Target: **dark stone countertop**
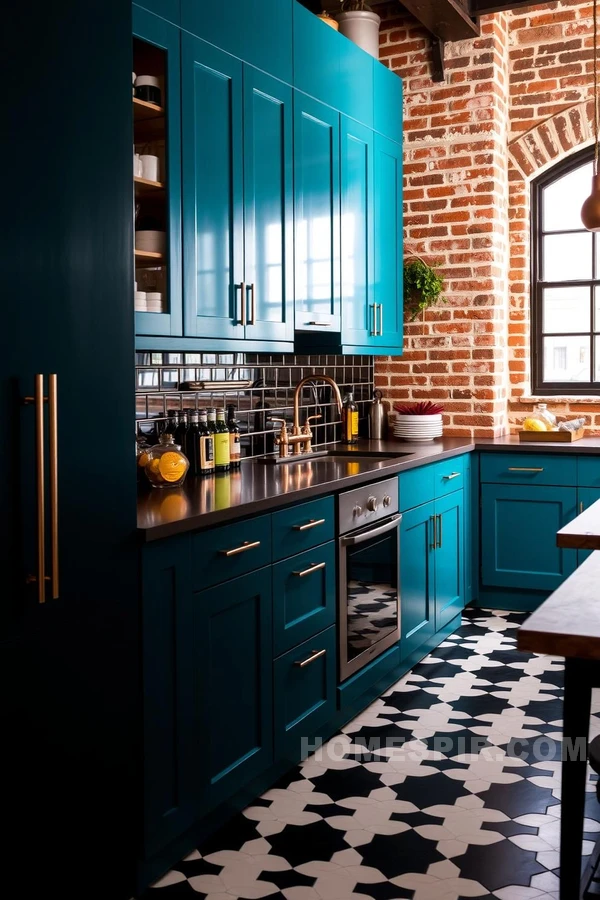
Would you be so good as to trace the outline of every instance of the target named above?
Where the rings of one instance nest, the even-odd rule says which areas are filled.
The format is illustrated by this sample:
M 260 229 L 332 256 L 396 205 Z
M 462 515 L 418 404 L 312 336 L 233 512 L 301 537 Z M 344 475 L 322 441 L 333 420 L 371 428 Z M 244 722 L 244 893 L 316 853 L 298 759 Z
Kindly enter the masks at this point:
M 343 448 L 345 453 L 353 449 L 359 457 L 362 450 L 408 454 L 397 458 L 361 460 L 333 460 L 324 458 L 285 465 L 266 465 L 253 461 L 243 462 L 240 470 L 226 475 L 204 478 L 189 478 L 181 488 L 161 490 L 141 487 L 138 501 L 138 531 L 142 540 L 147 542 L 271 511 L 288 504 L 348 489 L 420 466 L 476 450 L 552 453 L 600 454 L 600 438 L 586 438 L 574 443 L 520 443 L 515 435 L 496 439 L 441 438 L 429 444 L 413 444 L 394 441 L 362 441 L 354 448 Z

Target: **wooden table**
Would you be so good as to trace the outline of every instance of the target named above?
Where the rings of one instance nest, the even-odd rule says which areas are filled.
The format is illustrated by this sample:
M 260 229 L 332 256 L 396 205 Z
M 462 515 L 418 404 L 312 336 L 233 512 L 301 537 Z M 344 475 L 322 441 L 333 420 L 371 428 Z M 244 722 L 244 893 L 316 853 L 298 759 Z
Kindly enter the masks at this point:
M 592 687 L 600 687 L 600 553 L 593 553 L 529 618 L 518 632 L 518 646 L 519 650 L 565 657 L 561 811 L 560 865 L 560 900 L 574 900 L 582 895 L 589 877 L 587 871 L 583 886 L 581 872 L 590 713 Z M 559 546 L 586 549 L 600 549 L 600 501 L 559 532 L 557 536 Z

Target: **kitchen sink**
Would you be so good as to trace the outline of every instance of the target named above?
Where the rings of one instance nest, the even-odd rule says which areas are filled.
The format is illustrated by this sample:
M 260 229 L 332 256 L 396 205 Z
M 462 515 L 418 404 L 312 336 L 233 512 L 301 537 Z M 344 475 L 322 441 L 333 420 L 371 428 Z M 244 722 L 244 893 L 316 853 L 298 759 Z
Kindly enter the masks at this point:
M 296 463 L 313 461 L 353 462 L 374 462 L 388 460 L 393 460 L 412 455 L 412 452 L 353 450 L 330 449 L 305 454 L 293 455 L 283 458 L 272 456 L 258 458 L 260 463 L 275 465 L 288 465 Z

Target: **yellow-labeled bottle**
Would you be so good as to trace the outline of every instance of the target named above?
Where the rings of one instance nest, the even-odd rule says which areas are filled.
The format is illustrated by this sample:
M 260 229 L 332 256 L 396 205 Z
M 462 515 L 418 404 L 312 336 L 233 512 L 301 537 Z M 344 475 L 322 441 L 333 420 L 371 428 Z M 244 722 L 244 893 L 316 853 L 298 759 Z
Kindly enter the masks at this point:
M 216 416 L 216 430 L 214 434 L 215 472 L 227 472 L 230 467 L 230 439 L 229 430 L 225 422 L 225 414 L 224 409 L 218 409 Z
M 342 411 L 342 442 L 346 444 L 355 444 L 358 440 L 358 435 L 359 417 L 358 408 L 353 398 L 353 392 L 348 392 L 344 399 Z

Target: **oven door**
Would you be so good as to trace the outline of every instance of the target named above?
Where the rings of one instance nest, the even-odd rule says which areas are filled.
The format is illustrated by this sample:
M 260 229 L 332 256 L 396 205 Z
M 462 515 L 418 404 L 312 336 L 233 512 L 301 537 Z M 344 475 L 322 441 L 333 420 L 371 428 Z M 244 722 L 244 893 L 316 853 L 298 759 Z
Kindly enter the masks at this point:
M 340 537 L 340 591 L 339 602 L 340 680 L 346 679 L 400 639 L 399 542 L 399 528 L 402 515 L 394 515 L 380 524 Z

